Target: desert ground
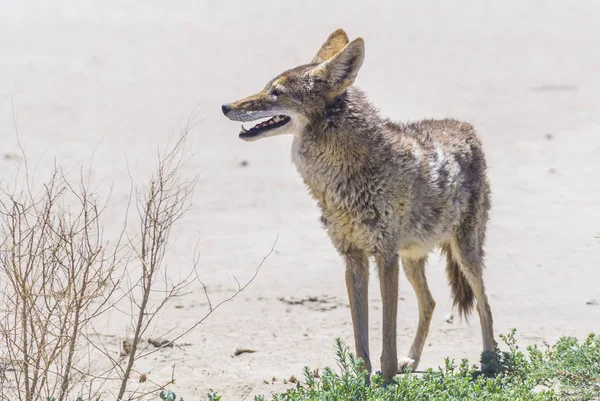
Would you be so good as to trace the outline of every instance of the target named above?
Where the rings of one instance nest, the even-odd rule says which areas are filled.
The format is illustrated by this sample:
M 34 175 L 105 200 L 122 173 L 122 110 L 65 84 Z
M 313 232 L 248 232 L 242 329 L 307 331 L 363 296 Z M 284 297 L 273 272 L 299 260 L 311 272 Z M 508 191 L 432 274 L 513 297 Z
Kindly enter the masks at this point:
M 400 121 L 452 117 L 473 123 L 485 144 L 492 187 L 492 213 L 488 231 L 485 279 L 497 334 L 517 328 L 517 337 L 524 345 L 556 340 L 561 335 L 583 336 L 600 330 L 600 306 L 586 303 L 600 297 L 600 192 L 600 28 L 597 3 L 552 1 L 448 2 L 284 1 L 72 1 L 43 2 L 2 0 L 0 18 L 0 180 L 12 181 L 20 165 L 18 137 L 40 182 L 54 161 L 72 169 L 88 165 L 95 190 L 110 197 L 105 217 L 105 237 L 118 234 L 133 175 L 145 179 L 155 165 L 157 147 L 164 147 L 190 121 L 190 158 L 184 174 L 200 174 L 192 206 L 172 234 L 167 261 L 172 275 L 185 275 L 190 268 L 196 244 L 200 253 L 199 273 L 214 303 L 227 297 L 237 288 L 236 279 L 246 282 L 278 236 L 277 246 L 249 287 L 180 341 L 177 347 L 161 350 L 137 367 L 157 382 L 169 378 L 174 364 L 175 392 L 187 400 L 202 399 L 210 387 L 231 400 L 283 390 L 290 376 L 300 377 L 304 365 L 319 368 L 335 364 L 333 349 L 336 336 L 353 345 L 343 263 L 318 223 L 319 213 L 290 160 L 291 137 L 282 136 L 248 144 L 238 139 L 239 125 L 222 117 L 220 105 L 256 92 L 281 71 L 309 61 L 330 32 L 341 26 L 352 37 L 364 37 L 367 56 L 356 82 L 384 114 Z M 441 258 L 437 252 L 428 259 L 427 275 L 437 306 L 420 368 L 439 366 L 445 357 L 478 359 L 482 343 L 478 320 L 445 322 L 452 305 Z M 205 315 L 208 305 L 199 283 L 165 312 L 159 324 L 182 329 Z M 399 354 L 407 353 L 416 325 L 416 300 L 408 282 L 400 276 Z M 381 314 L 377 273 L 372 269 L 370 300 L 371 353 L 375 368 L 379 366 Z M 128 319 L 115 312 L 103 334 L 116 340 L 127 332 Z M 232 357 L 234 347 L 251 348 L 257 352 Z

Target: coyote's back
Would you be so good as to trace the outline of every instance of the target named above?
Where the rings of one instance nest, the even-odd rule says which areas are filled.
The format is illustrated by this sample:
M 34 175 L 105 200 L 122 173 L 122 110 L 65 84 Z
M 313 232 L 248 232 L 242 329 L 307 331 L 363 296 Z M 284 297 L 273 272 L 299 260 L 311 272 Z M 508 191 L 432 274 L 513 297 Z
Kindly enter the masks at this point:
M 322 211 L 322 222 L 334 245 L 346 261 L 346 280 L 351 308 L 357 353 L 371 369 L 368 342 L 368 258 L 373 255 L 378 267 L 383 303 L 383 350 L 381 361 L 384 377 L 390 378 L 397 372 L 396 327 L 399 259 L 416 293 L 419 305 L 419 320 L 416 335 L 408 355 L 401 367 L 417 368 L 435 304 L 428 288 L 424 270 L 427 254 L 438 245 L 447 256 L 447 273 L 455 303 L 461 313 L 468 314 L 476 301 L 481 322 L 484 349 L 490 350 L 494 347 L 492 319 L 482 279 L 485 231 L 490 205 L 490 193 L 481 143 L 471 125 L 455 120 L 425 120 L 405 125 L 382 118 L 360 90 L 352 86 L 364 59 L 364 42 L 360 38 L 350 42 L 341 29 L 330 35 L 311 63 L 284 72 L 274 79 L 259 93 L 222 107 L 224 113 L 233 120 L 244 121 L 269 118 L 248 130 L 242 126 L 241 139 L 250 140 L 287 133 L 293 134 L 292 159 Z

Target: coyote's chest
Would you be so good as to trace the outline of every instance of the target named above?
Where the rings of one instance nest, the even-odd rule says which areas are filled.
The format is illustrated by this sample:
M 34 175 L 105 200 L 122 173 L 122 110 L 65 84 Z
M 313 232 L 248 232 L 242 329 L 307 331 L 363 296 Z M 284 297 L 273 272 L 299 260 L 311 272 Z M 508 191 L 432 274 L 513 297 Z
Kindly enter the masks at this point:
M 381 214 L 371 189 L 373 178 L 363 172 L 353 171 L 330 155 L 305 147 L 298 141 L 294 141 L 292 156 L 293 162 L 322 212 L 322 222 L 332 240 L 338 249 L 346 249 L 353 246 L 368 250 L 376 248 L 377 239 L 381 233 Z

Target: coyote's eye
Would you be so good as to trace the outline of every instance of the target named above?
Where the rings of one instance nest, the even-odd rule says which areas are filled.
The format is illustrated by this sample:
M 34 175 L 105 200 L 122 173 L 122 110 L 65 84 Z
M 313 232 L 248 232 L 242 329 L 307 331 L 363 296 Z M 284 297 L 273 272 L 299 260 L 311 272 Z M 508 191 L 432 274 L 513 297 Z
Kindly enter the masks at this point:
M 274 88 L 273 90 L 272 88 L 271 94 L 274 96 L 279 96 L 284 93 L 278 88 Z

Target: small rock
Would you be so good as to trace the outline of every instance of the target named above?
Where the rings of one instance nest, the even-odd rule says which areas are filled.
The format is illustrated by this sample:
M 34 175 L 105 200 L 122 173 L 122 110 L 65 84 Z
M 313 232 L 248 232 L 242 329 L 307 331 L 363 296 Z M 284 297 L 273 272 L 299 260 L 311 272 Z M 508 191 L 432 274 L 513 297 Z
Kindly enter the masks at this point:
M 154 339 L 148 338 L 148 343 L 156 347 L 156 348 L 167 347 L 173 347 L 173 342 L 165 338 L 158 338 Z
M 15 153 L 5 153 L 3 156 L 4 160 L 11 161 L 17 161 L 21 159 L 21 156 Z
M 596 299 L 593 299 L 588 301 L 585 303 L 588 305 L 600 305 L 600 301 Z
M 249 162 L 247 160 L 242 160 L 239 164 L 241 167 L 245 167 L 249 165 Z
M 548 134 L 545 134 L 545 138 L 548 140 L 550 140 L 554 139 L 554 135 L 550 133 L 546 133 Z
M 452 324 L 454 320 L 454 314 L 452 313 L 448 313 L 445 317 L 445 321 L 450 324 Z
M 558 171 L 554 168 L 551 168 L 547 171 L 551 174 L 556 174 L 557 172 Z
M 287 380 L 291 383 L 296 383 L 298 381 L 296 377 L 293 375 Z
M 238 356 L 245 353 L 255 353 L 256 351 L 256 350 L 245 348 L 234 348 L 233 352 L 233 356 Z
M 567 84 L 547 84 L 539 86 L 531 87 L 530 86 L 530 90 L 534 92 L 544 93 L 561 92 L 573 92 L 578 90 L 578 86 Z
M 139 382 L 142 383 L 146 382 L 147 380 L 147 375 L 145 373 L 141 373 L 143 374 L 140 374 L 139 378 Z

